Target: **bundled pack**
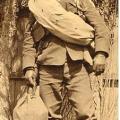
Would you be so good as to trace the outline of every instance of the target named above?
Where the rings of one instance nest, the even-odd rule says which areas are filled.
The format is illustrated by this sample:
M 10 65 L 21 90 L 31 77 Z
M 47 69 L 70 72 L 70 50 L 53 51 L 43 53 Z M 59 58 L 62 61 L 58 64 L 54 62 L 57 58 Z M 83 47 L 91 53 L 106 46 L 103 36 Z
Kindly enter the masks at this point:
M 94 36 L 94 31 L 93 27 L 92 27 L 88 24 L 79 16 L 71 12 L 66 11 L 62 6 L 57 0 L 29 0 L 29 1 L 28 5 L 31 12 L 32 12 L 36 19 L 42 26 L 48 30 L 53 34 L 58 37 L 67 42 L 82 45 L 87 45 L 93 40 Z

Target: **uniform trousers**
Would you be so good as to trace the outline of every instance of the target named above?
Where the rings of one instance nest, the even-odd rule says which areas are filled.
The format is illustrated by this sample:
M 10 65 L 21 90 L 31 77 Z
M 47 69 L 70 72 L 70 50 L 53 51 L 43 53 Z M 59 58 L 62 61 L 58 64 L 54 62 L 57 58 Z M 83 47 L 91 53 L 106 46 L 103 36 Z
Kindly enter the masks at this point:
M 90 79 L 88 74 L 81 60 L 74 61 L 68 56 L 67 55 L 66 62 L 65 61 L 64 65 L 40 65 L 39 76 L 40 74 L 40 94 L 43 100 L 43 101 L 47 107 L 50 115 L 51 120 L 62 120 L 62 115 L 61 117 L 60 111 L 63 99 L 62 96 L 61 92 L 64 84 L 67 90 L 67 93 L 69 101 L 73 107 L 75 111 L 77 116 L 77 120 L 93 120 L 92 117 L 94 113 L 95 108 L 94 105 L 93 97 L 93 93 L 91 89 L 90 83 Z

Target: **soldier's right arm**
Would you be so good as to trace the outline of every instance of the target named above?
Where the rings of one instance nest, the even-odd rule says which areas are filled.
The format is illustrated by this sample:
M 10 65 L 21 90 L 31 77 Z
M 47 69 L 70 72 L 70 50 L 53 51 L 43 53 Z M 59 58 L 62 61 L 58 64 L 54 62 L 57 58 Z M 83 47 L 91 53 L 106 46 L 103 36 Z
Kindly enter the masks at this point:
M 29 17 L 23 17 L 21 23 L 21 27 L 23 34 L 24 39 L 23 42 L 23 70 L 27 69 L 25 68 L 30 68 L 34 67 L 35 63 L 36 53 L 36 49 L 34 48 L 34 44 L 33 37 L 32 37 L 30 28 L 31 26 L 30 22 Z
M 23 38 L 22 37 L 23 41 L 23 50 L 22 55 L 23 53 L 23 58 L 22 62 L 23 61 L 22 65 L 23 69 L 23 72 L 25 76 L 25 78 L 28 82 L 26 83 L 29 84 L 33 86 L 37 85 L 36 84 L 35 79 L 36 81 L 36 77 L 37 75 L 35 66 L 36 52 L 36 48 L 34 46 L 34 40 L 32 35 L 31 26 L 33 25 L 34 21 L 31 21 L 31 19 L 29 15 L 27 15 L 20 17 L 20 18 L 18 22 L 18 24 L 20 24 L 19 26 L 21 27 L 19 28 L 22 34 Z

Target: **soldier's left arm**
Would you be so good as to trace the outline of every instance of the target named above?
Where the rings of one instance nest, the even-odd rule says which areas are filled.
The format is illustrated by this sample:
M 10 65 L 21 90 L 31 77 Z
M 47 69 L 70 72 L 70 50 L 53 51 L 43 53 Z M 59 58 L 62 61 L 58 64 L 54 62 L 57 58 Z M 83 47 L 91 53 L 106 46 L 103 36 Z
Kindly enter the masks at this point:
M 84 15 L 86 16 L 87 20 L 89 23 L 90 24 L 94 27 L 95 31 L 95 53 L 97 54 L 103 52 L 101 53 L 105 54 L 106 57 L 108 57 L 109 53 L 109 49 L 110 41 L 109 43 L 110 37 L 110 32 L 106 25 L 105 26 L 105 22 L 104 20 L 101 16 L 97 9 L 96 9 L 94 5 L 91 1 L 92 0 L 80 0 L 81 5 L 84 7 Z
M 96 75 L 98 75 L 104 72 L 105 68 L 106 58 L 107 57 L 109 56 L 109 52 L 110 40 L 109 42 L 110 38 L 110 32 L 106 25 L 105 26 L 105 22 L 104 20 L 101 16 L 98 11 L 95 7 L 93 3 L 92 4 L 91 0 L 80 0 L 80 3 L 82 3 L 82 5 L 84 8 L 84 14 L 86 17 L 88 22 L 94 27 L 95 31 L 95 56 L 93 62 L 93 70 L 95 71 Z

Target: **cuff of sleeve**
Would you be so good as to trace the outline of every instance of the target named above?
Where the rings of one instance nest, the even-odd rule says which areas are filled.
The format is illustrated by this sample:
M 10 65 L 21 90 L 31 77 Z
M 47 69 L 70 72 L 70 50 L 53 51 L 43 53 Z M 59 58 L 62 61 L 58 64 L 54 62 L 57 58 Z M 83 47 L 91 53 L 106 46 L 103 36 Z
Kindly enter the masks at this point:
M 35 58 L 31 56 L 25 56 L 27 57 L 23 57 L 23 67 L 22 65 L 23 70 L 27 68 L 34 68 L 35 64 Z
M 95 53 L 95 57 L 97 54 L 101 54 L 105 56 L 106 58 L 109 57 L 109 53 L 105 51 L 96 51 Z
M 23 69 L 23 72 L 25 76 L 26 71 L 29 70 L 33 70 L 34 72 L 35 69 L 32 65 L 31 67 L 27 67 Z
M 96 54 L 100 52 L 104 53 L 107 58 L 109 55 L 109 50 L 110 52 L 109 45 L 110 47 L 109 42 L 106 41 L 106 42 L 102 40 L 99 40 L 102 42 L 96 42 L 95 45 L 95 52 Z

